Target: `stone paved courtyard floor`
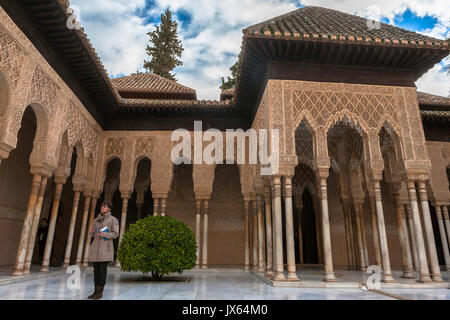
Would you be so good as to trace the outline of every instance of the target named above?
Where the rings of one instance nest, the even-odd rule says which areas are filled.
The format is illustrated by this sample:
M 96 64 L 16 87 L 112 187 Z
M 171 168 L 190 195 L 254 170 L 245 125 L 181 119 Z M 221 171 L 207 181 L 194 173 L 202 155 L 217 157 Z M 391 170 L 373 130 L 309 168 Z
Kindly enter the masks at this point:
M 142 274 L 136 273 L 123 273 L 117 268 L 109 267 L 108 272 L 108 278 L 104 293 L 104 300 L 382 300 L 405 299 L 434 300 L 450 300 L 450 289 L 382 289 L 375 292 L 354 288 L 345 289 L 335 288 L 285 288 L 273 287 L 262 281 L 249 272 L 241 270 L 224 269 L 196 270 L 184 273 L 182 277 L 188 278 L 189 282 L 177 282 L 155 283 L 142 281 Z M 4 284 L 0 284 L 0 300 L 82 300 L 92 293 L 93 287 L 93 268 L 82 269 L 80 280 L 80 289 L 70 290 L 66 283 L 69 275 L 55 268 L 51 273 L 43 274 L 34 269 L 31 277 L 27 280 L 23 279 L 19 282 Z M 320 268 L 300 271 L 298 276 L 313 281 L 321 278 Z M 336 270 L 336 274 L 344 274 L 346 279 L 358 279 L 362 276 L 355 272 L 350 272 L 343 270 Z M 0 280 L 5 280 L 10 269 L 0 268 Z M 449 280 L 449 272 L 443 272 L 444 279 Z

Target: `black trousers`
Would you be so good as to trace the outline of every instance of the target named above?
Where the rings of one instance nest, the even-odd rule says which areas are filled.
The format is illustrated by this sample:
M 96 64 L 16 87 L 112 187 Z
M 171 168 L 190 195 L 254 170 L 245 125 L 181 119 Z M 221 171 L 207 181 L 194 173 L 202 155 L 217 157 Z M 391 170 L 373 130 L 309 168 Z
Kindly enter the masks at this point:
M 100 286 L 104 286 L 106 282 L 107 274 L 107 268 L 108 262 L 93 262 L 94 270 L 94 284 Z

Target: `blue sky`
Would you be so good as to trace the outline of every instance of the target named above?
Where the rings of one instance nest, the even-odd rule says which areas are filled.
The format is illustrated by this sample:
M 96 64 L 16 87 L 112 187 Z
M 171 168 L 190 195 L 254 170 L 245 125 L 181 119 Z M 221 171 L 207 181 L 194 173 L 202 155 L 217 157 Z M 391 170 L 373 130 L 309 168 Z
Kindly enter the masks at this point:
M 175 70 L 177 80 L 181 83 L 197 90 L 199 99 L 218 99 L 220 92 L 220 77 L 230 75 L 229 68 L 235 61 L 240 50 L 242 39 L 242 29 L 248 26 L 288 12 L 304 5 L 317 5 L 367 17 L 376 17 L 380 20 L 400 27 L 442 39 L 450 38 L 450 2 L 446 0 L 345 0 L 304 0 L 298 1 L 284 0 L 139 0 L 72 0 L 71 4 L 80 17 L 81 23 L 102 60 L 110 76 L 115 77 L 126 75 L 142 69 L 144 59 L 148 59 L 145 50 L 148 40 L 147 32 L 152 31 L 159 22 L 160 14 L 167 8 L 171 9 L 179 23 L 179 35 L 185 49 L 182 58 L 184 65 Z M 447 96 L 450 90 L 450 76 L 443 71 L 444 64 L 449 63 L 448 59 L 436 66 L 416 82 L 419 90 Z

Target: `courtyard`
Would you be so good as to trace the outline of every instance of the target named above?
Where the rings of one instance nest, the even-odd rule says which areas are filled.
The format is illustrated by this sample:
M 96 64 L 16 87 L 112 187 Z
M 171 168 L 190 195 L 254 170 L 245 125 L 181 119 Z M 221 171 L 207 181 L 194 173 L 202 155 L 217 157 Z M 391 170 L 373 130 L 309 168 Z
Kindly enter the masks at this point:
M 422 289 L 388 288 L 383 287 L 375 291 L 367 291 L 360 287 L 358 279 L 365 279 L 364 275 L 359 271 L 336 270 L 337 283 L 348 284 L 340 288 L 307 288 L 308 285 L 320 284 L 322 274 L 320 268 L 310 268 L 298 270 L 298 275 L 306 286 L 299 288 L 272 287 L 250 272 L 239 269 L 226 268 L 203 270 L 193 270 L 174 277 L 182 278 L 186 281 L 170 281 L 159 283 L 142 281 L 142 274 L 121 272 L 119 268 L 110 267 L 108 271 L 108 276 L 103 297 L 104 300 L 450 300 L 450 292 L 448 284 L 450 272 L 443 272 L 442 275 L 446 283 L 447 288 Z M 1 268 L 0 273 L 0 300 L 86 300 L 88 295 L 93 292 L 93 275 L 92 268 L 81 269 L 80 289 L 68 289 L 67 280 L 70 276 L 60 269 L 52 269 L 50 273 L 46 274 L 35 272 L 30 275 L 28 280 L 6 284 L 6 280 L 10 278 L 6 273 L 6 268 Z M 401 272 L 393 270 L 394 278 L 400 283 Z

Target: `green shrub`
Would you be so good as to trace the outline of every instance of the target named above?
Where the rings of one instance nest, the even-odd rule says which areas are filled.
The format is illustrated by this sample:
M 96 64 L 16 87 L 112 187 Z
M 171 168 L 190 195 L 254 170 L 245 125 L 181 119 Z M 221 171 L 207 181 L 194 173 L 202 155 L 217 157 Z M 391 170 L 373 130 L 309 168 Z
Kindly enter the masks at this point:
M 151 272 L 153 277 L 160 281 L 164 275 L 176 272 L 180 274 L 185 270 L 191 269 L 195 266 L 196 260 L 196 253 L 197 247 L 195 237 L 190 228 L 184 223 L 168 216 L 163 217 L 161 216 L 153 217 L 151 216 L 140 220 L 135 224 L 131 225 L 128 231 L 124 234 L 118 250 L 118 259 L 120 263 L 122 271 L 130 272 L 133 271 L 140 271 L 146 274 Z

